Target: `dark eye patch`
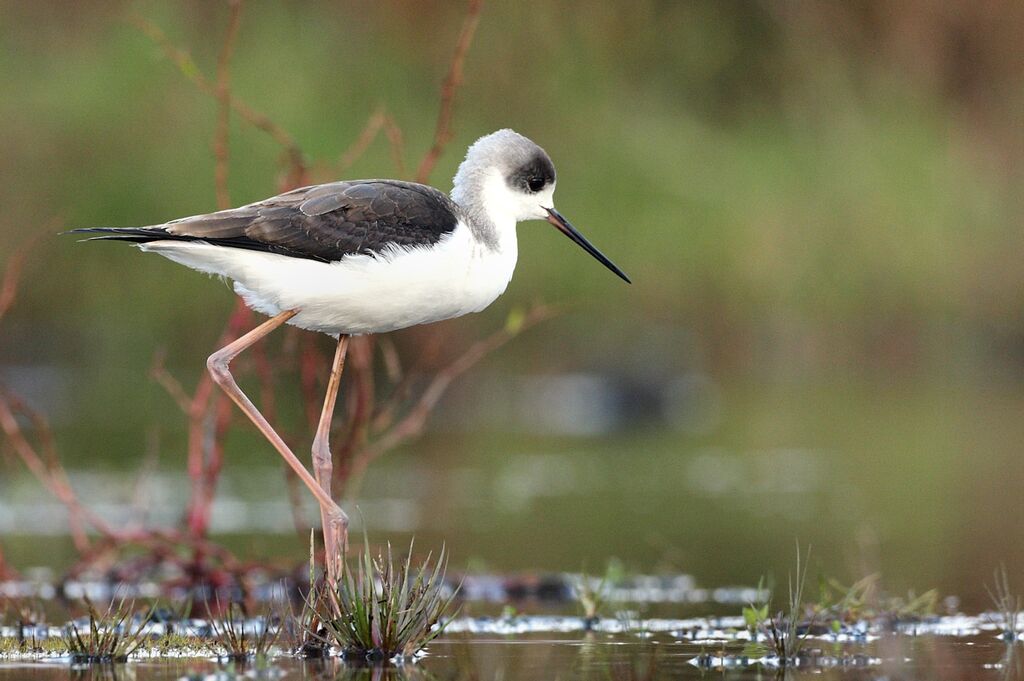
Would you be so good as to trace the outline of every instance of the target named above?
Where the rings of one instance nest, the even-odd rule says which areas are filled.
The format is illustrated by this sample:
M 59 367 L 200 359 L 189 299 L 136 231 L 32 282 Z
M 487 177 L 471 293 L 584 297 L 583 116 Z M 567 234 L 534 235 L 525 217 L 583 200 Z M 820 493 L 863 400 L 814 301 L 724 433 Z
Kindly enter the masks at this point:
M 513 172 L 507 179 L 509 185 L 515 188 L 533 193 L 537 193 L 555 181 L 555 171 L 552 163 L 546 154 L 541 153 L 536 155 Z

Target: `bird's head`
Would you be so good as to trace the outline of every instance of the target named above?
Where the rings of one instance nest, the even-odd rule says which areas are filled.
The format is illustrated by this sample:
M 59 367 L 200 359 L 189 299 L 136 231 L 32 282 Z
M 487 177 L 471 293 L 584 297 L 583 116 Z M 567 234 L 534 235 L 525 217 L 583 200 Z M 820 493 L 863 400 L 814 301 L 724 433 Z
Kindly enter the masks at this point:
M 502 129 L 480 138 L 470 147 L 454 179 L 453 198 L 463 206 L 473 206 L 484 213 L 498 225 L 530 220 L 545 220 L 549 222 L 625 281 L 631 281 L 620 269 L 599 251 L 554 208 L 553 194 L 556 186 L 556 171 L 548 154 L 536 143 L 510 129 Z

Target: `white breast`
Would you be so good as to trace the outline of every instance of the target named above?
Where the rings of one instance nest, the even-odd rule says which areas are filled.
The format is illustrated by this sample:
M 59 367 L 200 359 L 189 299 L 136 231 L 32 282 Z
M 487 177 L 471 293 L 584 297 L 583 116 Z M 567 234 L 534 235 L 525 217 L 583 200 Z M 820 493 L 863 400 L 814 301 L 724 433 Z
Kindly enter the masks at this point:
M 142 250 L 153 251 L 193 269 L 232 278 L 235 290 L 252 309 L 271 316 L 294 308 L 300 312 L 288 322 L 301 328 L 333 334 L 361 334 L 385 332 L 481 311 L 505 291 L 518 257 L 514 230 L 497 251 L 480 244 L 463 222 L 432 247 L 396 248 L 383 254 L 347 256 L 338 262 L 326 263 L 263 252 L 217 246 L 200 242 L 157 241 L 139 245 Z

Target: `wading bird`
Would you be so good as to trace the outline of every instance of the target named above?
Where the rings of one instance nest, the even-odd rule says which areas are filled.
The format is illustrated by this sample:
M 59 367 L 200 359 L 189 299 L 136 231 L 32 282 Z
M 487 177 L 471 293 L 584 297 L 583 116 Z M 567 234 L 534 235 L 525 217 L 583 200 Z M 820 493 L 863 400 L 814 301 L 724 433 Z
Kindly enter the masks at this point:
M 628 283 L 630 279 L 554 209 L 555 169 L 544 149 L 508 128 L 483 137 L 471 145 L 455 176 L 451 197 L 432 187 L 393 179 L 342 181 L 300 188 L 238 208 L 184 218 L 148 227 L 79 229 L 73 231 L 98 234 L 91 239 L 127 241 L 194 269 L 233 280 L 235 291 L 251 309 L 271 318 L 210 356 L 206 364 L 213 378 L 278 451 L 320 503 L 329 578 L 335 578 L 347 537 L 348 518 L 329 493 L 332 464 L 328 438 L 349 336 L 386 332 L 481 311 L 504 292 L 517 262 L 517 222 L 538 219 L 546 220 Z M 228 366 L 233 358 L 285 323 L 338 338 L 321 417 L 312 445 L 312 476 L 233 379 Z

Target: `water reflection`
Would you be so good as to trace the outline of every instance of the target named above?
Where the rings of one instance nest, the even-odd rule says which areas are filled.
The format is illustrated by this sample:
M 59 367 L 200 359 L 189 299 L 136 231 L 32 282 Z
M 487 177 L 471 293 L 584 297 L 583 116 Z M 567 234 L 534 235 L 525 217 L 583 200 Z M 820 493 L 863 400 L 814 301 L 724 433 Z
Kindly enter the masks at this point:
M 301 661 L 297 671 L 301 673 L 300 679 L 312 681 L 433 681 L 439 678 L 418 664 L 409 664 L 397 665 L 388 663 L 360 664 L 334 658 Z
M 125 681 L 136 678 L 134 674 L 130 673 L 128 665 L 122 664 L 113 664 L 105 663 L 103 664 L 95 664 L 73 665 L 70 670 L 70 678 L 74 681 Z

